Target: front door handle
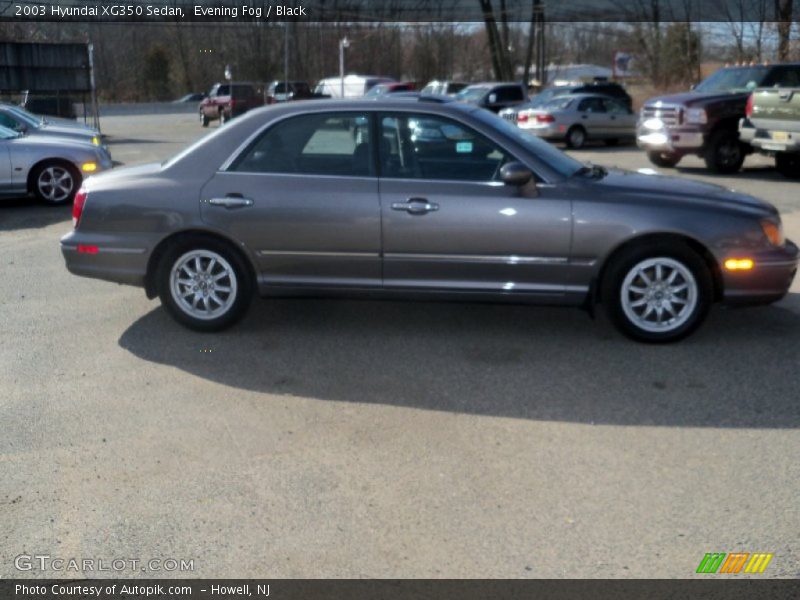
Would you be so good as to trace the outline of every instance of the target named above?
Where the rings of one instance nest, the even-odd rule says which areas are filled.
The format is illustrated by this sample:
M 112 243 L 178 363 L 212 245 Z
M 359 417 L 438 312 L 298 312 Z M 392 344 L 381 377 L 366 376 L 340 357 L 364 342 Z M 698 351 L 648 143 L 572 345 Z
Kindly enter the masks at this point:
M 411 214 L 425 214 L 429 212 L 433 212 L 439 210 L 439 205 L 436 203 L 430 203 L 424 198 L 409 198 L 407 202 L 404 203 L 400 202 L 392 203 L 391 208 L 398 211 L 405 211 Z
M 215 206 L 222 206 L 229 209 L 245 207 L 253 205 L 253 200 L 239 195 L 232 195 L 234 194 L 223 197 L 219 197 L 211 198 L 208 203 Z

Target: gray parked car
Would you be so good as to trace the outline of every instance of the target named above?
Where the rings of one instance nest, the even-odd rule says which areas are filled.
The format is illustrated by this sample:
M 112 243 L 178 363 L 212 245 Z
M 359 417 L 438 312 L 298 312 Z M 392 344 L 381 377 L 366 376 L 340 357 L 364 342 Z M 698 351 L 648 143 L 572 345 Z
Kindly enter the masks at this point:
M 97 146 L 67 138 L 60 138 L 48 136 L 28 136 L 16 131 L 0 126 L 0 196 L 21 196 L 32 194 L 42 201 L 53 204 L 65 203 L 71 201 L 82 183 L 83 178 L 111 168 L 111 158 L 105 150 Z
M 457 102 L 410 97 L 373 100 L 286 103 L 250 112 L 166 162 L 117 170 L 87 180 L 74 205 L 75 229 L 60 240 L 67 267 L 74 274 L 141 286 L 183 324 L 199 330 L 219 330 L 242 317 L 255 290 L 264 295 L 345 294 L 524 302 L 584 306 L 591 310 L 601 300 L 616 326 L 633 338 L 654 342 L 673 341 L 691 333 L 704 319 L 712 303 L 767 303 L 784 297 L 796 272 L 799 248 L 783 238 L 779 213 L 769 203 L 716 186 L 680 179 L 587 166 L 485 110 Z
M 537 107 L 509 109 L 500 112 L 500 116 L 507 120 L 515 122 L 522 129 L 530 132 L 542 138 L 553 141 L 565 141 L 568 147 L 576 149 L 583 147 L 587 140 L 601 140 L 610 145 L 615 145 L 621 140 L 635 140 L 637 117 L 623 101 L 602 95 L 594 94 L 570 94 L 556 97 Z
M 97 130 L 75 122 L 65 124 L 60 122 L 50 121 L 45 117 L 31 113 L 20 107 L 8 104 L 0 104 L 0 126 L 8 128 L 32 136 L 46 136 L 62 138 L 69 138 L 82 142 L 90 143 L 98 146 L 103 145 L 100 134 Z

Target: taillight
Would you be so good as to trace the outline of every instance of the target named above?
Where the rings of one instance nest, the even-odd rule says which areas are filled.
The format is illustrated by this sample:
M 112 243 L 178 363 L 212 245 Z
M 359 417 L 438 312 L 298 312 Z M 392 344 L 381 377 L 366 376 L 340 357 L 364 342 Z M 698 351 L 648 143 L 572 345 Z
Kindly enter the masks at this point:
M 555 117 L 553 115 L 547 114 L 541 114 L 536 116 L 536 121 L 539 123 L 551 123 L 555 121 Z
M 748 97 L 746 104 L 745 111 L 746 118 L 747 117 L 751 117 L 753 112 L 754 98 L 752 92 Z
M 88 192 L 82 187 L 76 194 L 74 198 L 72 214 L 73 220 L 73 227 L 77 228 L 81 218 Z
M 522 113 L 518 113 L 517 116 L 517 122 L 520 123 L 524 123 L 528 122 L 529 118 L 528 114 Z
M 229 102 L 229 106 L 232 108 L 237 105 L 235 104 L 237 103 L 235 99 L 231 98 Z

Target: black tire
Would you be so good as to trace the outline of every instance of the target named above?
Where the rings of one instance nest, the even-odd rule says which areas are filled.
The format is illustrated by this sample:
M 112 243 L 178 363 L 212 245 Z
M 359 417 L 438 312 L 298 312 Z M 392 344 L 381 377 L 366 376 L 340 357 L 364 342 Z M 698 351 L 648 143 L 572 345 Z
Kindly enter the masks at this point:
M 625 335 L 634 340 L 651 343 L 664 343 L 675 342 L 688 336 L 700 326 L 707 316 L 713 299 L 713 283 L 710 271 L 702 257 L 684 243 L 678 241 L 646 243 L 625 249 L 613 258 L 605 270 L 600 286 L 602 302 L 611 321 Z M 666 290 L 650 289 L 641 277 L 638 267 L 645 265 L 650 261 L 679 265 L 690 274 L 694 284 L 694 291 L 689 291 L 691 283 L 678 274 L 675 279 L 676 284 L 687 283 L 687 291 L 677 291 L 680 285 Z M 632 304 L 645 299 L 642 312 L 658 317 L 657 310 L 668 317 L 667 309 L 672 311 L 676 319 L 672 326 L 665 322 L 663 329 L 653 330 L 662 326 L 657 323 L 643 326 L 628 315 L 636 312 L 628 299 L 628 307 L 623 307 L 623 296 L 632 299 L 632 294 L 641 294 Z M 630 291 L 635 282 L 637 289 L 645 289 L 650 298 L 646 300 L 645 293 Z M 655 266 L 650 273 L 651 282 L 655 283 Z M 633 277 L 629 287 L 626 281 L 628 277 Z
M 647 156 L 651 163 L 658 167 L 667 168 L 673 168 L 680 162 L 681 158 L 679 155 L 665 152 L 648 152 Z
M 609 147 L 613 147 L 618 145 L 619 143 L 619 139 L 617 138 L 610 138 L 604 140 L 605 145 Z
M 156 268 L 155 279 L 162 304 L 176 321 L 193 330 L 207 332 L 219 331 L 231 326 L 240 320 L 245 314 L 254 294 L 254 282 L 250 270 L 242 257 L 226 243 L 214 238 L 196 235 L 181 238 L 162 255 Z M 199 282 L 194 287 L 176 283 L 177 289 L 194 295 L 191 299 L 185 298 L 184 303 L 190 303 L 193 299 L 202 313 L 203 309 L 201 305 L 205 302 L 208 308 L 214 304 L 211 293 L 224 300 L 225 309 L 215 316 L 210 310 L 201 318 L 191 313 L 190 308 L 176 298 L 179 293 L 173 289 L 173 269 L 176 269 L 176 281 L 179 274 L 189 278 L 185 271 L 178 270 L 178 266 L 189 259 L 194 267 L 194 261 L 185 257 L 198 253 L 208 258 L 212 255 L 223 260 L 217 262 L 215 267 L 210 267 L 210 260 L 205 260 L 201 257 L 199 273 L 203 273 L 203 267 L 211 269 L 210 278 L 204 283 L 212 289 L 198 290 Z M 224 271 L 228 272 L 229 267 L 230 275 L 217 280 L 213 278 Z M 226 296 L 223 287 L 230 290 L 230 294 Z M 220 303 L 217 312 L 224 307 Z M 218 284 L 216 291 L 213 286 Z
M 225 111 L 224 110 L 220 110 L 219 115 L 219 120 L 220 126 L 224 125 L 229 119 L 226 115 Z
M 581 126 L 577 125 L 571 127 L 566 134 L 565 139 L 567 147 L 571 149 L 581 149 L 585 144 L 587 137 L 586 130 Z
M 209 118 L 208 117 L 205 113 L 206 112 L 201 111 L 200 114 L 200 119 L 202 127 L 208 127 L 210 122 Z
M 779 173 L 788 178 L 795 179 L 800 179 L 800 153 L 792 153 L 778 152 L 775 157 L 775 166 Z
M 745 146 L 739 140 L 738 132 L 729 130 L 719 130 L 711 135 L 708 141 L 706 150 L 704 154 L 704 160 L 708 169 L 715 173 L 724 174 L 730 174 L 738 172 L 741 168 L 745 159 L 746 151 Z
M 82 177 L 78 169 L 72 164 L 60 161 L 48 161 L 38 166 L 31 174 L 29 181 L 30 190 L 39 201 L 51 205 L 61 205 L 71 203 L 80 187 L 82 182 Z M 57 195 L 51 195 L 49 191 L 51 189 L 56 190 L 42 185 L 42 178 L 47 176 L 48 173 L 68 173 L 70 180 L 69 190 L 64 195 L 63 188 L 59 187 Z M 61 185 L 66 185 L 62 180 Z

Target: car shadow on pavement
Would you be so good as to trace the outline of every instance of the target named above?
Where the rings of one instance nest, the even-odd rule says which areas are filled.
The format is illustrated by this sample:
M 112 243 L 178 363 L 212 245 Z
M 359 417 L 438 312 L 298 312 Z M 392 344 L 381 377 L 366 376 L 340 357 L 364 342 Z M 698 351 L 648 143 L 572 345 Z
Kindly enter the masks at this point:
M 50 206 L 37 202 L 33 197 L 25 197 L 21 198 L 0 198 L 0 232 L 47 227 L 52 224 L 62 222 L 66 223 L 70 220 L 72 208 L 71 203 L 54 206 Z
M 244 322 L 220 334 L 199 334 L 180 327 L 159 307 L 132 324 L 120 338 L 119 345 L 141 359 L 173 367 L 223 385 L 265 393 L 514 418 L 594 424 L 717 427 L 790 428 L 800 427 L 800 405 L 797 401 L 800 378 L 800 295 L 795 294 L 772 306 L 742 310 L 715 309 L 704 327 L 685 342 L 664 346 L 641 345 L 621 337 L 602 316 L 595 322 L 580 310 L 504 305 L 302 299 L 256 300 Z

